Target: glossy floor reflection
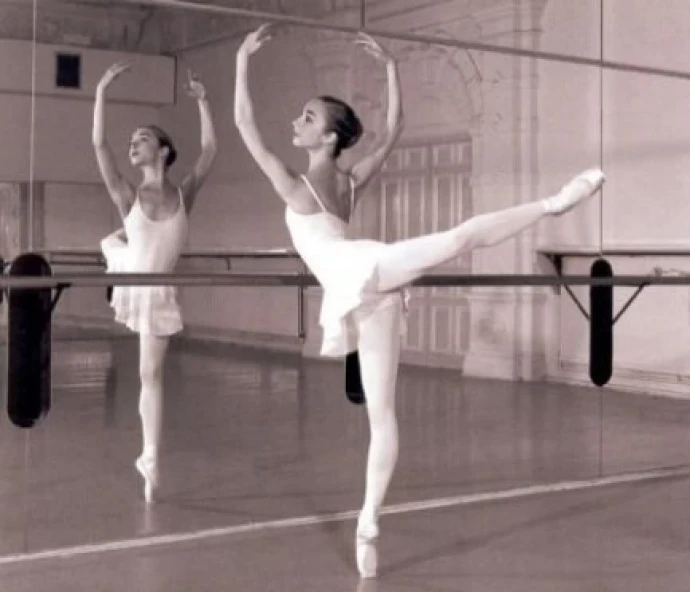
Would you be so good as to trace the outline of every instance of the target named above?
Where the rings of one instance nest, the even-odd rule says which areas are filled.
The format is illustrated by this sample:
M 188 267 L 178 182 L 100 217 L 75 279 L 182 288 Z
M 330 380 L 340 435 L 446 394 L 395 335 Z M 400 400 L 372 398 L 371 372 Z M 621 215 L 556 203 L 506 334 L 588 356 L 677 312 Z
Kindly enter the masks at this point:
M 55 337 L 53 410 L 40 427 L 25 432 L 10 426 L 3 409 L 0 426 L 0 556 L 172 533 L 191 533 L 207 529 L 357 509 L 361 499 L 368 430 L 363 409 L 344 400 L 342 364 L 304 360 L 294 355 L 180 340 L 174 342 L 166 371 L 162 501 L 147 510 L 133 463 L 141 444 L 137 411 L 137 340 L 94 333 L 57 331 Z M 689 402 L 554 385 L 465 379 L 453 372 L 402 368 L 398 404 L 401 427 L 400 461 L 387 502 L 391 504 L 537 483 L 590 478 L 633 470 L 690 464 L 690 406 Z M 385 517 L 384 577 L 372 590 L 447 590 L 544 589 L 595 559 L 593 549 L 607 530 L 596 520 L 586 522 L 610 503 L 621 513 L 640 496 L 656 499 L 654 513 L 681 512 L 689 484 L 681 481 L 633 486 Z M 352 521 L 338 521 L 318 526 L 294 527 L 160 548 L 71 559 L 66 563 L 41 562 L 36 577 L 12 579 L 11 573 L 26 573 L 30 566 L 1 567 L 3 590 L 36 590 L 52 581 L 54 591 L 81 589 L 62 570 L 69 568 L 103 582 L 123 571 L 133 580 L 94 589 L 121 590 L 216 590 L 221 589 L 354 590 L 357 584 L 351 558 Z M 657 521 L 645 514 L 642 527 L 630 522 L 611 530 L 611 537 L 626 536 L 631 527 L 685 544 L 685 527 L 669 515 Z M 498 549 L 496 557 L 473 561 L 472 540 L 501 541 L 505 530 L 515 529 L 514 551 Z M 519 542 L 525 520 L 553 544 Z M 611 559 L 615 562 L 630 543 L 623 540 Z M 518 579 L 515 569 L 525 576 L 523 588 L 509 587 Z M 652 559 L 661 557 L 649 539 Z M 638 556 L 647 549 L 634 547 L 630 551 Z M 577 508 L 602 507 L 582 514 Z M 545 553 L 549 565 L 537 565 Z
M 214 592 L 236 590 L 302 592 L 415 592 L 420 591 L 449 592 L 554 592 L 606 591 L 611 592 L 685 592 L 690 578 L 688 512 L 690 479 L 542 496 L 521 500 L 386 517 L 382 518 L 381 566 L 379 579 L 362 583 L 353 572 L 351 543 L 354 532 L 354 522 L 293 528 L 207 540 L 189 545 L 175 545 L 0 567 L 3 592 L 47 592 L 85 590 L 168 592 Z

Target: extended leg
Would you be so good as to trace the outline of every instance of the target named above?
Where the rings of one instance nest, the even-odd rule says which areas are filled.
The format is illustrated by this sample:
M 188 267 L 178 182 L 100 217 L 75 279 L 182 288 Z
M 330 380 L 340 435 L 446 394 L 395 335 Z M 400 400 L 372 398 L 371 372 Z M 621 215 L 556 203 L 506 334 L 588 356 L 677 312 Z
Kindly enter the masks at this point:
M 496 245 L 531 227 L 547 215 L 560 215 L 570 210 L 586 198 L 594 194 L 603 184 L 604 179 L 602 171 L 593 170 L 582 174 L 569 183 L 555 196 L 538 201 L 474 217 L 449 230 L 401 241 L 387 245 L 379 259 L 379 273 L 377 289 L 383 292 L 393 290 L 410 283 L 431 269 L 452 259 L 465 252 L 469 252 L 477 248 Z

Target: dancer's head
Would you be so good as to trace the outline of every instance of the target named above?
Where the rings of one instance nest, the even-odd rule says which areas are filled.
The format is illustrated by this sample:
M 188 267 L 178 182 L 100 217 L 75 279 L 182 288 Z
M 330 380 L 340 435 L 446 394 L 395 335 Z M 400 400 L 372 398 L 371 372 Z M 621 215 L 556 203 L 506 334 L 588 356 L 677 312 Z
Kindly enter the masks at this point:
M 148 166 L 153 166 L 160 162 L 166 170 L 173 165 L 177 157 L 177 153 L 171 138 L 166 132 L 156 125 L 147 125 L 136 129 L 131 136 L 129 147 L 129 155 L 132 165 L 137 167 Z
M 293 122 L 294 134 L 293 144 L 309 150 L 316 150 L 326 147 L 333 158 L 337 158 L 343 150 L 350 148 L 359 140 L 363 131 L 362 124 L 352 108 L 346 103 L 336 98 L 325 95 L 307 102 L 300 117 Z

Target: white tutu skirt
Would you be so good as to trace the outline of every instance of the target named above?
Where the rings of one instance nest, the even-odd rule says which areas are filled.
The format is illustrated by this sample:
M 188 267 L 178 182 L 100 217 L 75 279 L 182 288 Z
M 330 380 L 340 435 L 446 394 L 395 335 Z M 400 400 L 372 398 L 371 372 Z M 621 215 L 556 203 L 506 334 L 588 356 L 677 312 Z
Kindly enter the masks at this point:
M 409 300 L 409 290 L 402 289 L 384 293 L 375 290 L 378 283 L 378 253 L 387 246 L 377 241 L 363 240 L 337 242 L 330 246 L 326 263 L 317 270 L 313 270 L 323 289 L 323 297 L 319 320 L 323 330 L 323 337 L 321 355 L 329 357 L 340 357 L 357 349 L 358 335 L 354 312 L 359 319 L 363 319 L 383 308 L 401 304 L 403 311 L 400 334 L 404 335 L 406 331 L 406 316 Z
M 169 336 L 182 330 L 183 326 L 181 313 L 177 298 L 177 289 L 172 286 L 114 286 L 110 303 L 115 313 L 115 320 L 134 332 L 159 336 Z M 111 235 L 101 242 L 101 247 L 106 259 L 108 273 L 119 273 L 129 271 L 127 244 Z
M 183 326 L 180 309 L 177 300 L 175 287 L 167 286 L 116 286 L 113 290 L 111 305 L 115 312 L 115 320 L 121 323 L 134 332 L 159 336 L 169 336 L 182 330 Z

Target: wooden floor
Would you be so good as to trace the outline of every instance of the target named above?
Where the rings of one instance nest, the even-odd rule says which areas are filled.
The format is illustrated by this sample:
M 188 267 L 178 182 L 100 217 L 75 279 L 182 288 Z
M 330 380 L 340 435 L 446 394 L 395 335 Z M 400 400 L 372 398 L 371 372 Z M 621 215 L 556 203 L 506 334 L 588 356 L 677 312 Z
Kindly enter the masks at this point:
M 467 379 L 453 372 L 403 367 L 399 381 L 400 459 L 381 522 L 380 576 L 376 582 L 360 583 L 353 559 L 354 515 L 361 502 L 368 430 L 363 408 L 350 405 L 343 395 L 343 365 L 256 350 L 180 340 L 174 342 L 166 369 L 161 502 L 149 508 L 143 503 L 140 481 L 132 465 L 142 445 L 137 410 L 137 340 L 94 333 L 57 333 L 54 340 L 53 409 L 40 427 L 23 432 L 10 424 L 3 410 L 0 419 L 0 582 L 1 592 L 130 591 L 278 590 L 288 592 L 357 590 L 398 591 L 596 591 L 689 590 L 690 480 L 683 476 L 651 480 L 646 472 L 677 467 L 690 474 L 690 402 L 633 395 L 602 389 Z

